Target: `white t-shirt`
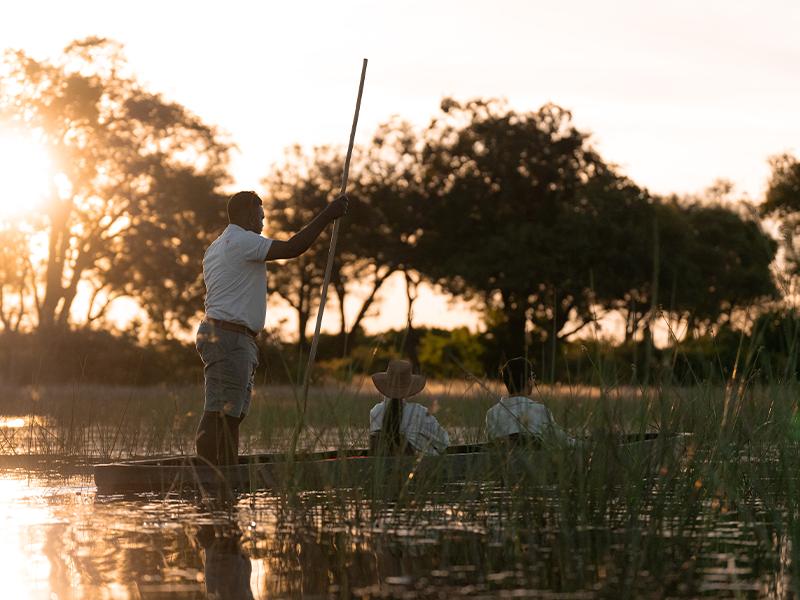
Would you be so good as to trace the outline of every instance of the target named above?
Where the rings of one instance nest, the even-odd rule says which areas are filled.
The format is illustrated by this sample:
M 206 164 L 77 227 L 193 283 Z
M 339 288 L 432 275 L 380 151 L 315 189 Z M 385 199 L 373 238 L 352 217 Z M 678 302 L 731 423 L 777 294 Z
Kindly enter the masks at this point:
M 448 434 L 426 407 L 416 403 L 407 402 L 403 399 L 403 409 L 400 430 L 406 440 L 415 451 L 431 455 L 438 455 L 443 453 L 450 443 Z M 376 404 L 370 412 L 370 432 L 377 432 L 381 430 L 384 414 L 388 406 L 389 399 L 385 398 L 381 403 Z
M 267 281 L 266 256 L 273 241 L 231 223 L 206 251 L 203 261 L 203 272 L 207 290 L 205 305 L 207 315 L 212 318 L 243 325 L 257 332 L 261 331 L 264 327 L 266 316 Z
M 510 397 L 504 397 L 494 406 L 487 411 L 485 432 L 488 440 L 494 440 L 512 434 L 524 434 L 533 436 L 544 442 L 554 443 L 565 443 L 570 446 L 574 446 L 575 440 L 566 434 L 560 426 L 555 423 L 552 413 L 546 406 L 523 396 Z

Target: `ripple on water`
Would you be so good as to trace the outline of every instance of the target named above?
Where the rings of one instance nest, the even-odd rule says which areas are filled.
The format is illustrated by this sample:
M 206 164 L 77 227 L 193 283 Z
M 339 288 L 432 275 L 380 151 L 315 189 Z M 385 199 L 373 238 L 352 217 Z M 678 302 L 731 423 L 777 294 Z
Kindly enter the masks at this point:
M 5 543 L 0 547 L 0 573 L 5 597 L 30 598 L 131 598 L 162 595 L 190 598 L 201 597 L 211 585 L 251 591 L 255 599 L 296 594 L 418 598 L 557 593 L 570 598 L 600 598 L 629 584 L 645 593 L 659 590 L 665 594 L 718 593 L 745 593 L 753 597 L 770 597 L 788 585 L 790 558 L 787 539 L 770 530 L 769 520 L 759 521 L 759 534 L 733 517 L 704 521 L 692 538 L 665 528 L 658 537 L 648 537 L 646 529 L 633 536 L 624 528 L 585 526 L 566 529 L 548 516 L 542 526 L 532 529 L 521 526 L 521 515 L 508 515 L 509 496 L 500 490 L 488 491 L 477 500 L 448 506 L 443 498 L 411 509 L 356 500 L 337 504 L 336 496 L 317 496 L 293 501 L 268 493 L 239 496 L 232 506 L 223 506 L 208 497 L 185 499 L 148 496 L 96 499 L 86 480 L 37 480 L 16 475 L 0 478 L 0 534 Z M 647 562 L 632 577 L 628 570 L 634 550 Z M 647 560 L 650 547 L 660 549 Z

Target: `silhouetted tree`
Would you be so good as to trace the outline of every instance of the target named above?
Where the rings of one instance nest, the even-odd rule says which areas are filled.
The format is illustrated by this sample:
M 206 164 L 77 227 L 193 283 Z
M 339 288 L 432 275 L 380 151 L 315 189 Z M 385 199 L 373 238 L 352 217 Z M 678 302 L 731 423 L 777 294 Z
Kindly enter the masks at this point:
M 47 240 L 47 257 L 37 284 L 37 326 L 41 331 L 66 326 L 80 285 L 94 290 L 87 318 L 96 318 L 111 299 L 120 296 L 136 297 L 162 333 L 175 326 L 183 326 L 202 309 L 203 291 L 201 260 L 205 249 L 224 224 L 225 199 L 216 189 L 227 181 L 228 145 L 220 140 L 215 129 L 206 125 L 184 108 L 144 89 L 128 72 L 119 43 L 99 38 L 89 38 L 71 43 L 57 61 L 38 62 L 21 51 L 6 53 L 0 87 L 0 119 L 3 125 L 34 135 L 50 155 L 59 178 L 52 180 L 50 193 L 38 206 Z
M 347 194 L 351 202 L 347 216 L 341 220 L 330 284 L 337 297 L 341 324 L 339 350 L 346 351 L 348 334 L 358 329 L 373 307 L 380 289 L 392 274 L 404 268 L 408 248 L 414 244 L 413 214 L 410 216 L 407 179 L 412 178 L 411 170 L 415 165 L 407 162 L 398 133 L 414 136 L 404 124 L 380 127 L 372 144 L 366 149 L 356 149 L 351 164 Z M 286 235 L 297 231 L 339 191 L 344 158 L 339 148 L 317 147 L 307 156 L 300 147 L 289 148 L 283 163 L 275 166 L 263 182 L 269 188 L 266 197 L 268 228 Z M 306 349 L 305 333 L 317 307 L 329 252 L 331 227 L 307 253 L 272 270 L 270 286 L 298 312 L 300 347 Z M 344 314 L 345 299 L 354 297 L 355 286 L 363 299 L 354 319 L 348 324 Z
M 626 340 L 631 339 L 636 332 L 643 329 L 647 338 L 652 321 L 667 319 L 676 334 L 686 325 L 685 332 L 695 331 L 702 333 L 709 325 L 729 322 L 735 310 L 750 306 L 763 298 L 775 298 L 777 291 L 770 268 L 775 256 L 776 242 L 764 233 L 752 211 L 738 210 L 722 203 L 728 198 L 719 196 L 713 188 L 697 196 L 680 200 L 676 198 L 650 198 L 652 226 L 648 227 L 648 221 L 625 222 L 625 215 L 619 214 L 614 222 L 625 224 L 625 234 L 632 241 L 628 248 L 631 259 L 627 267 L 616 261 L 609 265 L 619 278 L 617 293 L 628 288 L 624 295 L 615 300 L 605 300 L 607 308 L 615 308 L 627 316 Z M 613 258 L 606 245 L 598 244 L 603 251 L 598 260 L 607 261 Z
M 538 338 L 574 333 L 593 321 L 591 288 L 592 266 L 596 283 L 604 281 L 603 263 L 597 260 L 599 238 L 610 235 L 612 226 L 601 213 L 608 206 L 647 203 L 647 195 L 631 182 L 615 173 L 588 144 L 588 136 L 572 126 L 570 112 L 549 104 L 532 113 L 518 114 L 496 101 L 475 100 L 461 105 L 450 99 L 442 102 L 442 115 L 434 120 L 426 133 L 420 173 L 428 198 L 412 266 L 454 294 L 478 294 L 494 317 L 495 335 L 503 338 L 502 344 L 510 354 L 524 353 L 526 325 Z
M 763 297 L 773 299 L 778 294 L 770 269 L 778 244 L 763 232 L 759 222 L 748 215 L 739 214 L 730 208 L 717 204 L 694 203 L 682 209 L 685 222 L 683 241 L 675 253 L 675 273 L 674 310 L 683 314 L 691 328 L 699 329 L 714 323 L 729 322 L 735 309 L 751 306 Z M 665 261 L 672 258 L 667 254 Z
M 785 251 L 785 259 L 790 275 L 800 274 L 800 211 L 800 163 L 793 155 L 786 153 L 770 157 L 769 162 L 771 169 L 771 174 L 765 201 L 760 207 L 760 211 L 763 216 L 771 216 L 780 219 L 781 223 L 780 230 L 782 237 L 782 245 Z
M 28 225 L 17 219 L 5 219 L 0 222 L 0 320 L 3 326 L 3 333 L 19 332 L 20 326 L 25 326 L 25 320 L 29 312 L 35 305 L 35 275 L 31 255 L 31 244 L 32 230 Z
M 417 242 L 408 264 L 453 294 L 475 295 L 483 301 L 495 345 L 508 355 L 522 354 L 530 342 L 548 340 L 548 354 L 556 348 L 558 340 L 578 332 L 598 318 L 604 310 L 629 310 L 631 337 L 641 325 L 648 328 L 659 305 L 671 306 L 693 324 L 714 322 L 724 312 L 775 291 L 768 271 L 775 249 L 756 222 L 720 206 L 680 206 L 652 196 L 604 162 L 583 134 L 572 125 L 570 112 L 549 104 L 536 112 L 521 114 L 506 109 L 501 102 L 477 100 L 461 104 L 447 98 L 442 104 L 442 115 L 433 121 L 426 133 L 415 185 L 424 191 L 417 219 Z M 534 336 L 526 343 L 525 330 Z
M 352 328 L 358 327 L 387 276 L 402 270 L 409 282 L 409 302 L 413 300 L 413 286 L 422 278 L 453 294 L 482 301 L 495 352 L 522 354 L 531 343 L 546 344 L 550 355 L 564 338 L 577 333 L 610 310 L 626 315 L 628 340 L 643 330 L 646 338 L 661 312 L 696 329 L 729 318 L 733 310 L 775 292 L 768 268 L 776 248 L 754 219 L 721 205 L 657 198 L 616 172 L 589 144 L 587 135 L 572 127 L 570 112 L 549 104 L 534 113 L 516 114 L 499 102 L 477 100 L 461 105 L 447 98 L 442 104 L 442 112 L 421 135 L 397 118 L 381 126 L 368 147 L 359 151 L 352 167 L 348 192 L 353 204 L 341 226 L 332 280 L 341 311 L 351 285 L 359 283 L 369 291 Z M 273 196 L 271 218 L 287 231 L 295 231 L 334 194 L 343 159 L 331 148 L 317 148 L 312 158 L 295 148 L 287 161 L 266 180 Z M 288 278 L 277 275 L 278 290 L 298 309 L 303 334 L 321 285 L 329 243 L 325 241 L 306 260 L 286 264 Z
M 264 198 L 266 218 L 265 234 L 270 237 L 287 238 L 302 229 L 336 194 L 336 183 L 341 181 L 340 157 L 338 151 L 329 147 L 317 148 L 313 157 L 304 154 L 300 145 L 286 150 L 284 163 L 273 167 L 269 175 L 262 181 L 268 190 Z M 268 290 L 283 297 L 298 314 L 298 335 L 301 352 L 307 351 L 306 330 L 313 311 L 317 308 L 325 272 L 332 231 L 332 227 L 328 227 L 307 252 L 296 258 L 278 263 L 269 263 L 270 276 Z M 352 208 L 346 217 L 351 217 Z
M 367 295 L 349 329 L 356 330 L 372 305 L 382 284 L 394 273 L 403 272 L 406 283 L 408 306 L 407 322 L 411 322 L 412 305 L 420 275 L 413 267 L 412 258 L 415 254 L 423 231 L 421 225 L 429 200 L 428 194 L 421 186 L 420 170 L 422 145 L 418 135 L 408 123 L 396 117 L 380 125 L 369 146 L 364 150 L 355 175 L 353 188 L 349 195 L 357 199 L 364 212 L 347 225 L 344 246 L 351 256 L 358 258 L 365 267 L 359 272 L 367 275 L 366 282 L 362 276 L 362 285 L 366 284 Z

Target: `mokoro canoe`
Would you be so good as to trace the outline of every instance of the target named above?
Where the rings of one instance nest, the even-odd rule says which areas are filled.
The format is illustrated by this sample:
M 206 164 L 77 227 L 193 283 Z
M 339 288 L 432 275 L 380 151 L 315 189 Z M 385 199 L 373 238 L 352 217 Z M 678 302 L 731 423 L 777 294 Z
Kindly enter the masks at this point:
M 94 477 L 98 495 L 108 495 L 133 492 L 166 493 L 188 489 L 212 489 L 222 487 L 245 492 L 266 489 L 281 491 L 290 486 L 303 490 L 313 490 L 394 485 L 439 488 L 448 484 L 483 484 L 489 482 L 514 482 L 552 472 L 555 454 L 545 450 L 501 451 L 484 443 L 449 447 L 446 454 L 439 456 L 407 456 L 389 457 L 375 456 L 365 449 L 296 454 L 292 460 L 287 454 L 261 454 L 240 456 L 238 466 L 216 467 L 200 464 L 196 457 L 187 456 L 94 465 Z M 689 444 L 691 434 L 674 434 L 667 436 L 645 434 L 627 437 L 619 447 L 617 458 L 628 464 L 640 464 L 653 471 L 680 456 Z M 576 449 L 571 455 L 587 464 L 594 457 L 586 454 L 592 445 L 587 445 L 585 450 Z

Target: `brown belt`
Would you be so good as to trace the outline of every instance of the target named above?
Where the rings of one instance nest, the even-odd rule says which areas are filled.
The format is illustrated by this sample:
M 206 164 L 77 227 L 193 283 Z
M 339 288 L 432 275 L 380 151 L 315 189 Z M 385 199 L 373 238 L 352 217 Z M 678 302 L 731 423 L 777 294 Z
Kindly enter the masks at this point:
M 246 335 L 247 335 L 255 340 L 258 334 L 259 333 L 243 325 L 233 323 L 208 317 L 207 315 L 204 319 L 205 322 L 213 327 L 231 331 Z

